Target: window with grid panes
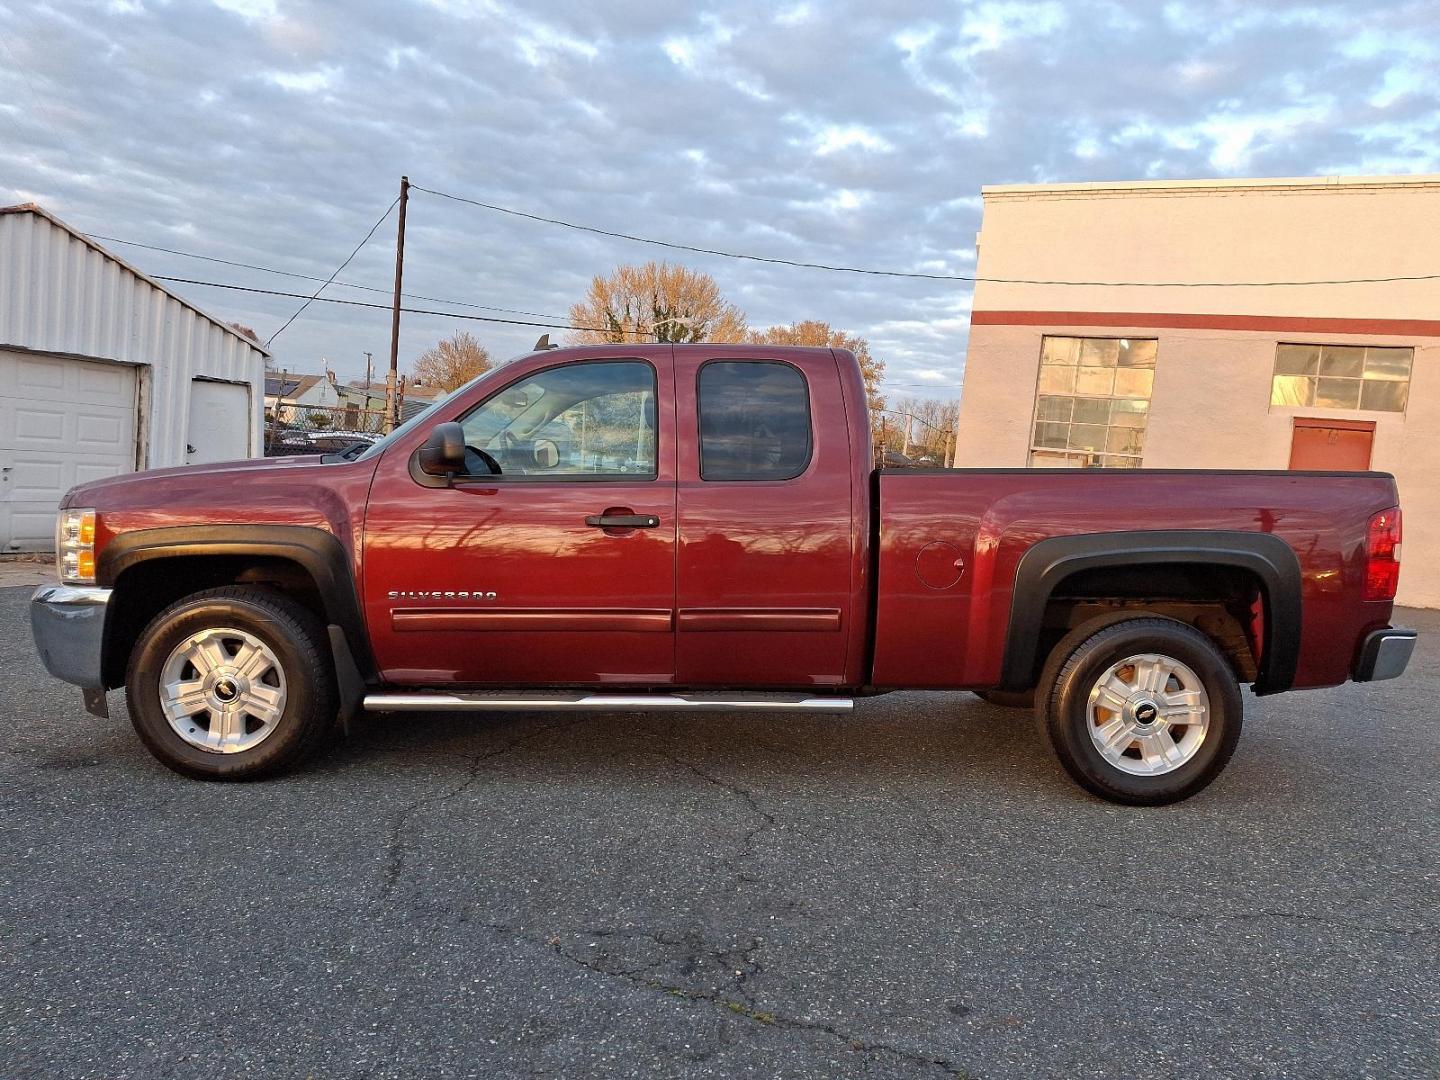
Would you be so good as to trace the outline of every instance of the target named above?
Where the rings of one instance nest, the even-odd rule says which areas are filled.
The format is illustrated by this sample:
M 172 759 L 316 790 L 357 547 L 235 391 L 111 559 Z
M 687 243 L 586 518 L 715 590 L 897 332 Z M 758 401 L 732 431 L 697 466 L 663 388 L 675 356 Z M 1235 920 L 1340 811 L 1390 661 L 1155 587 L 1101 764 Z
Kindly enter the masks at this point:
M 1047 336 L 1042 339 L 1042 352 L 1029 460 L 1031 467 L 1092 467 L 1137 468 L 1141 465 L 1157 352 L 1156 339 L 1059 337 Z
M 1271 397 L 1271 406 L 1328 408 L 1367 411 L 1405 412 L 1414 348 L 1386 346 L 1327 345 L 1282 343 L 1277 346 Z

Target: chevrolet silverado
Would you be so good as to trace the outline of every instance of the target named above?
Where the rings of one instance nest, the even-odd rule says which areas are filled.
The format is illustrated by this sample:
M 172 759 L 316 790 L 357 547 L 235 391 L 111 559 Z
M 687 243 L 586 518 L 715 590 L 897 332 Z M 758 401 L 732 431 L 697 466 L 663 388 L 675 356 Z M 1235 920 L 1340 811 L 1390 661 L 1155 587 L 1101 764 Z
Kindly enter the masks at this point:
M 874 471 L 865 386 L 854 357 L 842 350 L 664 343 L 540 350 L 486 373 L 372 445 L 341 454 L 246 461 L 125 475 L 75 487 L 62 499 L 57 526 L 58 583 L 39 589 L 30 605 L 35 642 L 50 673 L 82 688 L 90 712 L 108 716 L 107 690 L 125 686 L 130 722 L 158 760 L 189 777 L 254 778 L 294 767 L 363 710 L 849 710 L 855 698 L 895 690 L 972 690 L 1009 702 L 1032 696 L 1036 720 L 1063 767 L 1090 792 L 1130 805 L 1177 802 L 1206 787 L 1225 766 L 1242 732 L 1242 683 L 1259 695 L 1399 676 L 1416 636 L 1390 625 L 1400 558 L 1401 521 L 1394 478 L 1378 473 L 1022 469 Z

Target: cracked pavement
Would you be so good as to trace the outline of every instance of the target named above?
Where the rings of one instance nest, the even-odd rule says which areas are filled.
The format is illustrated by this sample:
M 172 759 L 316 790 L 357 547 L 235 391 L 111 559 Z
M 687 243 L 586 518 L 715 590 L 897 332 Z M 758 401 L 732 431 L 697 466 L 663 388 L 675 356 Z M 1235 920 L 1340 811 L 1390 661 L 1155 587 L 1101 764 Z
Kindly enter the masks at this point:
M 45 677 L 29 639 L 25 588 L 0 589 L 0 885 L 0 1077 L 962 1077 L 1432 1077 L 1440 1072 L 1439 734 L 1440 612 L 1401 611 L 1396 620 L 1423 630 L 1412 671 L 1400 682 L 1247 700 L 1247 729 L 1227 774 L 1190 803 L 1148 810 L 1108 806 L 1074 788 L 1043 750 L 1026 717 L 961 694 L 899 694 L 861 702 L 851 718 L 725 714 L 681 718 L 636 714 L 370 717 L 300 775 L 252 785 L 203 785 L 168 773 L 142 750 L 115 694 L 108 723 L 84 715 L 78 692 Z

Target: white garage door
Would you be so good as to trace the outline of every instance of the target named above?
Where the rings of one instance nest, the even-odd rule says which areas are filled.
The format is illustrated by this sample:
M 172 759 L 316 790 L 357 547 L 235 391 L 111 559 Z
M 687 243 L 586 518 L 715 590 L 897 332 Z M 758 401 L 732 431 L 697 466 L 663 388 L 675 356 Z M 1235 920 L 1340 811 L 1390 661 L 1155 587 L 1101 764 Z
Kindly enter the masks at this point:
M 136 368 L 124 366 L 0 351 L 0 550 L 53 550 L 55 510 L 63 493 L 74 485 L 136 468 Z

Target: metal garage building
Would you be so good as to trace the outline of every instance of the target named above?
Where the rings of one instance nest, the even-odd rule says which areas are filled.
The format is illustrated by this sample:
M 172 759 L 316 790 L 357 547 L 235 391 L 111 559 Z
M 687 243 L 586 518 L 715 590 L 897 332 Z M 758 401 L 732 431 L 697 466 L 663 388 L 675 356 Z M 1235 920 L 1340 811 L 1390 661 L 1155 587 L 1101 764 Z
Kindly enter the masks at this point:
M 266 351 L 238 332 L 180 298 L 35 204 L 0 208 L 0 551 L 51 550 L 57 501 L 72 485 L 123 472 L 248 457 L 260 453 Z

